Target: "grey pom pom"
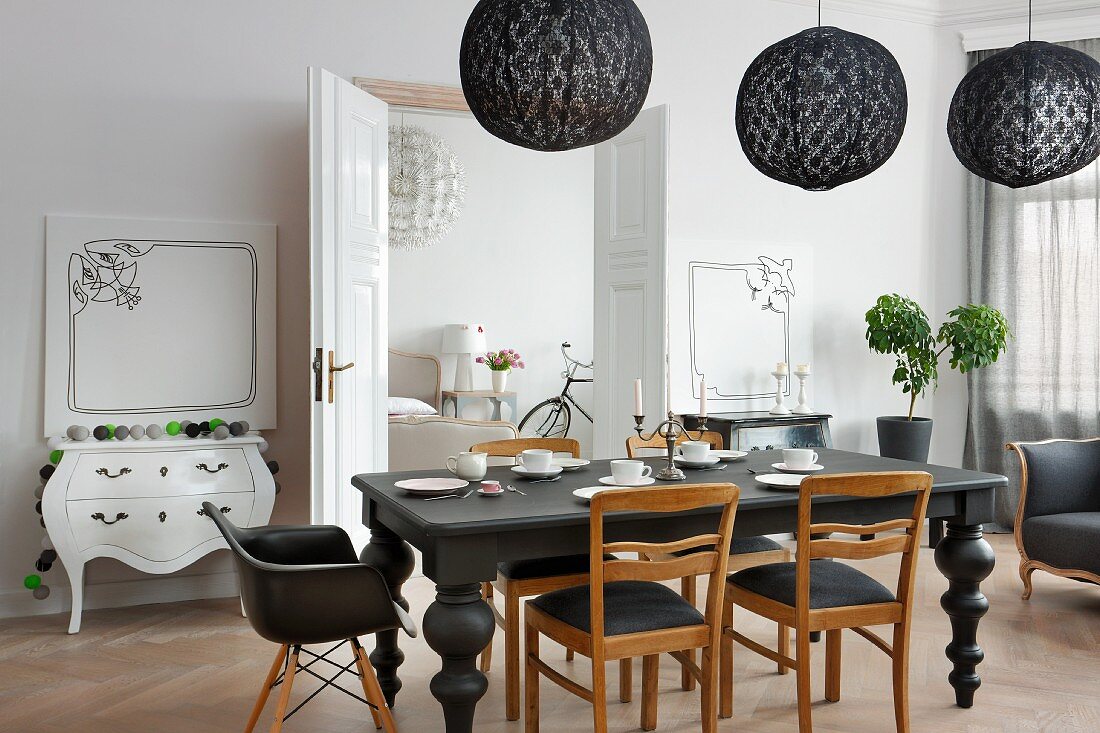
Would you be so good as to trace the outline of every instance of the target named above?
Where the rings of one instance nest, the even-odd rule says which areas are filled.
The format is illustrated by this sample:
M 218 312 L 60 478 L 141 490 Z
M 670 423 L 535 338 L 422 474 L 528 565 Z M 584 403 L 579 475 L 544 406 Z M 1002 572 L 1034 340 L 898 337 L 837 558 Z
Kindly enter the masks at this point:
M 88 428 L 84 426 L 73 426 L 73 430 L 69 437 L 76 441 L 83 441 L 88 439 L 91 434 Z
M 41 541 L 41 545 L 42 549 L 47 550 L 53 550 L 54 546 L 52 542 L 46 534 Z
M 82 426 L 76 425 L 72 425 L 67 428 L 66 432 L 66 436 L 71 439 L 76 439 L 75 435 L 76 431 Z
M 151 439 L 160 439 L 164 434 L 164 429 L 158 424 L 151 424 L 146 427 L 146 435 Z
M 249 432 L 251 428 L 250 427 L 249 423 L 247 421 L 241 420 L 240 423 L 243 429 L 244 434 L 245 433 Z
M 129 435 L 129 430 L 128 426 L 122 425 L 118 425 L 115 430 L 115 439 L 121 441 L 126 439 Z
M 229 428 L 231 435 L 236 436 L 240 436 L 246 432 L 241 422 L 235 421 L 230 424 Z
M 40 485 L 34 490 L 34 495 L 36 499 L 41 499 L 43 495 L 45 486 Z
M 141 425 L 135 425 L 130 428 L 129 434 L 131 439 L 138 440 L 144 437 L 145 433 L 145 427 Z
M 282 489 L 281 485 L 277 480 L 275 483 L 274 481 L 275 487 L 275 493 L 278 494 L 280 493 Z
M 223 440 L 230 437 L 230 430 L 228 426 L 221 424 L 216 427 L 213 431 L 213 437 L 218 440 Z
M 43 600 L 47 598 L 50 594 L 50 589 L 48 585 L 40 585 L 32 591 L 33 597 L 38 600 Z
M 180 421 L 180 432 L 185 433 L 187 427 L 193 423 L 193 421 L 188 420 L 184 420 Z

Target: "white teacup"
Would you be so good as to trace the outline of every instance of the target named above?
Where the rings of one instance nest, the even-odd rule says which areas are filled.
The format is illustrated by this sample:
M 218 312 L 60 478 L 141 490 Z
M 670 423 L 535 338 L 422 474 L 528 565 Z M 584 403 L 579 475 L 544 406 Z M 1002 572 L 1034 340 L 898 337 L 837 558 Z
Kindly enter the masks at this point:
M 782 453 L 785 465 L 789 468 L 797 470 L 807 469 L 816 464 L 818 460 L 818 454 L 814 451 L 810 449 L 783 449 Z
M 529 471 L 539 473 L 549 471 L 552 464 L 553 452 L 547 449 L 529 449 L 521 452 L 517 459 L 517 464 L 522 466 Z
M 649 476 L 652 472 L 652 468 L 639 460 L 612 460 L 610 464 L 613 480 L 617 483 L 628 485 L 640 483 L 642 479 Z
M 709 455 L 711 448 L 710 443 L 703 441 L 685 441 L 679 445 L 680 451 L 686 461 L 697 463 L 706 461 Z
M 448 457 L 446 463 L 447 469 L 462 480 L 471 481 L 479 481 L 485 477 L 487 469 L 487 453 L 481 452 L 462 452 L 455 456 Z

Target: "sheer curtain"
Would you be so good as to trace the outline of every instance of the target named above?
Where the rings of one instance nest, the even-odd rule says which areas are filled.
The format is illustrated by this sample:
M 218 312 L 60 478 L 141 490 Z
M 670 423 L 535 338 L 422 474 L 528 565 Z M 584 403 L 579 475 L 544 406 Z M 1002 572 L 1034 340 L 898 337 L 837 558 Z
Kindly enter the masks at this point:
M 1019 495 L 1017 462 L 1006 453 L 1005 444 L 1010 441 L 1092 437 L 1100 434 L 1100 215 L 1100 165 L 1094 163 L 1074 175 L 1017 191 L 971 175 L 968 188 L 969 220 L 969 301 L 988 304 L 1004 311 L 1015 337 L 998 363 L 969 376 L 969 412 L 964 462 L 966 467 L 1008 475 L 1011 486 L 996 497 L 996 529 L 1011 529 Z M 1100 58 L 1100 39 L 1061 44 Z M 972 53 L 972 65 L 989 57 L 994 51 Z

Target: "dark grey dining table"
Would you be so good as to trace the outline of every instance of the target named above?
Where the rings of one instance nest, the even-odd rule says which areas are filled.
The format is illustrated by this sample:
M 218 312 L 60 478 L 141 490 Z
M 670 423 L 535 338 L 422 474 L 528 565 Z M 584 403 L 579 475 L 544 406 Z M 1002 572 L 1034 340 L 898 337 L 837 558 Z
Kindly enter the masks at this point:
M 436 584 L 436 599 L 424 612 L 422 627 L 426 643 L 441 657 L 441 669 L 430 681 L 430 691 L 443 707 L 447 733 L 472 732 L 475 708 L 489 684 L 474 662 L 496 629 L 493 614 L 480 597 L 480 582 L 494 580 L 499 562 L 588 552 L 589 512 L 587 503 L 571 495 L 574 489 L 599 485 L 598 479 L 610 474 L 608 461 L 598 460 L 577 471 L 563 473 L 559 481 L 543 483 L 526 482 L 505 467 L 490 468 L 486 478 L 513 485 L 527 493 L 430 501 L 410 495 L 394 485 L 402 479 L 447 476 L 447 470 L 359 474 L 351 482 L 364 493 L 364 520 L 372 536 L 360 559 L 380 569 L 396 602 L 408 607 L 401 588 L 414 570 L 413 546 L 422 553 L 424 574 Z M 925 470 L 934 477 L 928 517 L 947 520 L 946 534 L 935 550 L 935 563 L 949 584 L 940 601 L 951 627 L 951 641 L 944 652 L 954 667 L 948 678 L 958 706 L 970 707 L 981 681 L 975 670 L 985 656 L 976 639 L 979 621 L 989 608 L 979 584 L 994 570 L 993 548 L 983 539 L 982 524 L 993 519 L 994 491 L 1008 482 L 1004 476 L 829 449 L 818 449 L 825 473 Z M 756 481 L 753 473 L 771 473 L 771 464 L 782 460 L 779 451 L 758 451 L 719 470 L 686 470 L 688 483 L 731 482 L 742 488 L 734 534 L 738 537 L 791 532 L 796 528 L 797 491 L 772 489 Z M 718 510 L 706 509 L 672 516 L 625 512 L 605 518 L 606 540 L 664 541 L 714 530 Z M 824 496 L 814 500 L 814 521 L 871 523 L 908 514 L 913 506 L 909 497 L 870 499 Z M 387 700 L 393 705 L 402 684 L 397 672 L 405 656 L 398 646 L 397 631 L 379 633 L 370 657 Z M 644 459 L 656 469 L 665 463 L 661 458 Z

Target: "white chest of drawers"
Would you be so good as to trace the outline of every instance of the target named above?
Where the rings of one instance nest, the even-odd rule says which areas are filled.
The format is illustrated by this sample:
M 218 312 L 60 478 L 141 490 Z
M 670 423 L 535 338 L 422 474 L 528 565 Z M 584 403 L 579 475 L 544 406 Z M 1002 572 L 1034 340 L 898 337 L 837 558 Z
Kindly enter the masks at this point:
M 85 563 L 96 557 L 112 557 L 144 572 L 162 574 L 182 569 L 210 552 L 228 547 L 211 520 L 203 512 L 202 503 L 209 500 L 239 526 L 261 526 L 269 522 L 275 495 L 275 483 L 259 451 L 261 436 L 252 434 L 224 440 L 178 438 L 132 441 L 68 441 L 59 447 L 65 452 L 43 494 L 42 511 L 47 530 L 73 586 L 69 634 L 80 631 Z

